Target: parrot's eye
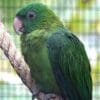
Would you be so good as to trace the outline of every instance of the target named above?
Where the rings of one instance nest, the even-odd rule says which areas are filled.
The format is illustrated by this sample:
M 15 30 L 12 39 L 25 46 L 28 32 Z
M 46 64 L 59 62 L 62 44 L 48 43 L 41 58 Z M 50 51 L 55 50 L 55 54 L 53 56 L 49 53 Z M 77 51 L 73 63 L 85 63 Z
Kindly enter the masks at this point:
M 30 20 L 35 18 L 36 16 L 35 12 L 28 12 L 27 18 L 30 19 Z

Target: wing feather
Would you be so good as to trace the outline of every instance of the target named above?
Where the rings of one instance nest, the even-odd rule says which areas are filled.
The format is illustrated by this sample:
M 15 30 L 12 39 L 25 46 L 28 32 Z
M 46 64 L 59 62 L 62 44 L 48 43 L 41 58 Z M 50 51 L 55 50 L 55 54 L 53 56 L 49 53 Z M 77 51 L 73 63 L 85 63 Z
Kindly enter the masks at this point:
M 92 88 L 91 72 L 90 67 L 89 61 L 84 48 L 83 44 L 79 41 L 77 37 L 72 34 L 65 31 L 61 31 L 54 33 L 48 40 L 48 48 L 49 58 L 52 65 L 53 73 L 54 71 L 55 78 L 62 92 L 62 94 L 64 98 L 64 100 L 68 99 L 69 100 L 91 100 Z

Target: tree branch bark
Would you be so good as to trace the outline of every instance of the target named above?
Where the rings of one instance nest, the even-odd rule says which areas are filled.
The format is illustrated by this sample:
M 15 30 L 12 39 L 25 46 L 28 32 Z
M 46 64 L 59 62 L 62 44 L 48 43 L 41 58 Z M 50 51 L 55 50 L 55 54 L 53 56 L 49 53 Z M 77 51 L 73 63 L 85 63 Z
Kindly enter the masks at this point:
M 40 100 L 47 100 L 43 98 L 49 97 L 52 96 L 50 97 L 55 99 L 48 99 L 51 100 L 62 100 L 61 97 L 54 94 L 45 94 L 40 91 L 39 90 L 38 86 L 36 85 L 35 80 L 31 78 L 30 70 L 28 66 L 24 60 L 22 55 L 18 52 L 13 42 L 14 41 L 11 41 L 9 34 L 4 26 L 2 22 L 0 22 L 0 47 L 3 51 L 5 55 L 6 55 L 10 62 L 12 66 L 15 70 L 23 82 L 29 89 L 32 94 L 35 95 L 38 93 L 40 94 L 36 96 L 38 97 L 37 98 Z
M 0 47 L 3 51 L 6 56 L 9 60 L 12 66 L 15 70 L 23 82 L 29 89 L 32 93 L 36 93 L 38 90 L 37 86 L 36 85 L 34 79 L 33 81 L 30 74 L 30 70 L 28 66 L 24 60 L 22 56 L 17 50 L 13 42 L 13 41 L 10 40 L 10 38 L 9 34 L 3 24 L 3 23 L 0 22 Z

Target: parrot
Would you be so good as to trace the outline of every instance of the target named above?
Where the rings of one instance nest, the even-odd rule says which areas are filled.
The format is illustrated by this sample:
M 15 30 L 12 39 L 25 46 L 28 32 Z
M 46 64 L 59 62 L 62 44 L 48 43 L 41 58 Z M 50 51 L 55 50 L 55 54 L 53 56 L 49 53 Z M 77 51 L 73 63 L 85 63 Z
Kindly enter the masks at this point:
M 14 29 L 17 34 L 20 34 L 20 39 L 21 43 L 20 45 L 22 54 L 26 62 L 29 65 L 31 76 L 34 80 L 35 79 L 36 83 L 39 87 L 39 90 L 45 93 L 53 93 L 62 96 L 63 100 L 92 100 L 92 83 L 91 70 L 91 66 L 85 48 L 83 44 L 76 35 L 64 26 L 63 22 L 60 19 L 47 5 L 40 3 L 32 3 L 24 6 L 18 10 L 16 14 L 14 19 L 13 24 Z

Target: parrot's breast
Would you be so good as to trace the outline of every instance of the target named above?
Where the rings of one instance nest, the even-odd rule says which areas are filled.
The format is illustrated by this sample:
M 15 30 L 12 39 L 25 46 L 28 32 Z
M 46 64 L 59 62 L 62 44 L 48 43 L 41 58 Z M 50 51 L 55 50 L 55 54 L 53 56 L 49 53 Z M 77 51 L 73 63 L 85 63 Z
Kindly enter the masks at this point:
M 60 91 L 57 85 L 52 69 L 52 67 L 49 60 L 48 54 L 48 50 L 46 44 L 46 43 L 41 44 L 33 45 L 32 46 L 27 43 L 24 42 L 26 41 L 22 41 L 22 47 L 21 45 L 22 49 L 22 52 L 24 56 L 25 61 L 26 61 L 30 68 L 32 77 L 34 78 L 42 91 L 49 93 L 56 93 L 60 94 Z M 32 42 L 31 40 L 30 42 Z

